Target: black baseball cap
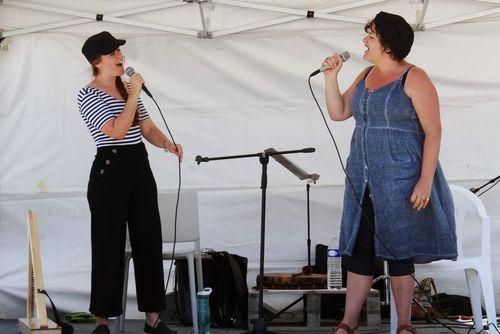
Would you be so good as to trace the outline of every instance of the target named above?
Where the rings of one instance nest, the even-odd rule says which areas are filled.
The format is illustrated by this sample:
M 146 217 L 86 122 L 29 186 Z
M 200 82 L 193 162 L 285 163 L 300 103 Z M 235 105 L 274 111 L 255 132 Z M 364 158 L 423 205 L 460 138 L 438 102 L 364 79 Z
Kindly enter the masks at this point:
M 122 39 L 117 39 L 110 34 L 108 31 L 103 31 L 99 33 L 89 37 L 85 42 L 82 48 L 82 52 L 90 64 L 98 55 L 106 55 L 111 53 L 127 42 Z

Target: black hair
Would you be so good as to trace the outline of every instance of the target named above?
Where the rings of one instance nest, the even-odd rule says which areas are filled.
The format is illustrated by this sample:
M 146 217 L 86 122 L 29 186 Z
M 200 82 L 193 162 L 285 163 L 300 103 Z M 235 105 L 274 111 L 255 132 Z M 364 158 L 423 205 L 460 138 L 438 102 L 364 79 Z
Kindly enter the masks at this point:
M 398 15 L 393 14 L 381 11 L 370 21 L 365 25 L 364 30 L 368 32 L 372 31 L 376 33 L 379 38 L 381 45 L 392 58 L 399 61 L 404 59 L 410 52 L 414 39 L 414 33 L 412 28 L 404 18 Z

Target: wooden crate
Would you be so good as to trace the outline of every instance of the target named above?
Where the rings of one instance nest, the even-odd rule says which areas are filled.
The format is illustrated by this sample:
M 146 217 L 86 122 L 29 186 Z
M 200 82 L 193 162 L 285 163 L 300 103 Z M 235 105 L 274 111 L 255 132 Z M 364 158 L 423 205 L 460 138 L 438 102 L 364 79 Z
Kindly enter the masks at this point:
M 316 289 L 282 290 L 272 290 L 264 289 L 264 296 L 269 295 L 285 295 L 289 296 L 300 295 L 304 296 L 303 308 L 304 312 L 304 317 L 303 321 L 293 323 L 289 322 L 279 322 L 271 321 L 266 324 L 270 327 L 275 326 L 287 326 L 287 330 L 296 330 L 300 331 L 304 330 L 317 332 L 318 331 L 331 331 L 331 327 L 335 324 L 332 320 L 321 319 L 321 295 L 328 294 L 341 294 L 345 295 L 347 289 L 343 288 L 338 290 Z M 367 327 L 373 329 L 377 329 L 381 326 L 380 305 L 380 298 L 379 291 L 372 289 L 363 308 L 362 314 L 365 315 L 360 318 L 360 326 Z M 258 318 L 258 309 L 259 291 L 251 289 L 249 291 L 249 303 L 248 307 L 249 317 L 249 327 L 252 328 L 251 321 Z

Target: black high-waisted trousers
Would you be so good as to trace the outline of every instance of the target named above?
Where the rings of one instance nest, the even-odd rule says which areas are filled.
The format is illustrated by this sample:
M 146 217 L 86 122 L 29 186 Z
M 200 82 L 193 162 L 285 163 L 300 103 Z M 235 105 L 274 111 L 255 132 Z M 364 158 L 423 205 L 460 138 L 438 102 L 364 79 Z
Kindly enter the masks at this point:
M 138 305 L 139 312 L 160 312 L 164 307 L 164 281 L 163 270 L 161 225 L 158 208 L 156 184 L 149 163 L 144 143 L 130 145 L 99 147 L 91 169 L 87 195 L 91 213 L 92 271 L 91 278 L 91 291 L 90 312 L 97 316 L 104 317 L 119 316 L 122 312 L 122 300 L 124 269 L 124 255 L 127 223 L 133 255 Z

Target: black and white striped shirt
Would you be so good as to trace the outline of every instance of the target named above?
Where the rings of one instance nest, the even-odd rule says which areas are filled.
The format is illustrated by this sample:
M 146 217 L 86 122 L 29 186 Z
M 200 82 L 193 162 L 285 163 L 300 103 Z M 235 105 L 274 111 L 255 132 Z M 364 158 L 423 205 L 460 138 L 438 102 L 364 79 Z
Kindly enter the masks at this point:
M 115 139 L 104 134 L 101 130 L 104 124 L 110 120 L 116 117 L 123 111 L 126 101 L 121 99 L 117 99 L 102 91 L 92 87 L 83 87 L 78 93 L 77 101 L 79 110 L 95 142 L 97 147 L 120 145 L 129 145 L 143 142 L 139 124 L 135 126 L 131 126 L 126 135 L 123 139 Z M 149 116 L 140 98 L 137 103 L 139 114 L 139 120 L 142 121 L 150 117 Z

